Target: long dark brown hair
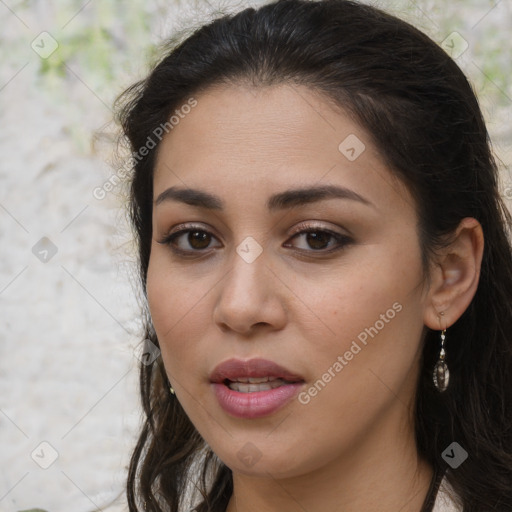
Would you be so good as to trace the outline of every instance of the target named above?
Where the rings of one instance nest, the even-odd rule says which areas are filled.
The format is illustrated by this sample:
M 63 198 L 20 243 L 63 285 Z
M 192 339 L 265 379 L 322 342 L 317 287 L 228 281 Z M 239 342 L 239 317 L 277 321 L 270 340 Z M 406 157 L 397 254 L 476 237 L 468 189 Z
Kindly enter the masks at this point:
M 212 85 L 246 83 L 254 86 L 286 83 L 304 85 L 320 93 L 350 113 L 370 134 L 392 172 L 405 183 L 416 201 L 419 220 L 418 232 L 425 269 L 435 252 L 465 217 L 475 217 L 483 226 L 485 245 L 478 289 L 469 307 L 447 333 L 447 359 L 451 376 L 449 389 L 441 394 L 432 385 L 432 371 L 439 352 L 438 332 L 425 328 L 422 368 L 416 395 L 415 424 L 418 453 L 438 472 L 444 472 L 462 502 L 465 512 L 512 511 L 512 253 L 510 237 L 511 217 L 499 192 L 497 166 L 492 155 L 488 134 L 475 94 L 460 68 L 436 43 L 411 25 L 375 8 L 345 0 L 283 0 L 221 17 L 190 34 L 184 41 L 169 41 L 165 54 L 146 79 L 134 84 L 118 100 L 119 121 L 135 158 L 130 181 L 130 214 L 138 246 L 141 284 L 145 294 L 152 230 L 153 171 L 157 146 L 142 157 L 140 150 L 177 108 Z M 127 491 L 130 512 L 142 510 L 177 512 L 183 508 L 186 488 L 191 484 L 199 494 L 196 511 L 224 512 L 233 490 L 232 473 L 206 445 L 169 389 L 161 356 L 152 365 L 140 365 L 140 389 L 145 421 L 130 462 Z M 468 460 L 452 471 L 441 454 L 454 440 L 469 453 Z M 146 306 L 144 336 L 159 346 Z

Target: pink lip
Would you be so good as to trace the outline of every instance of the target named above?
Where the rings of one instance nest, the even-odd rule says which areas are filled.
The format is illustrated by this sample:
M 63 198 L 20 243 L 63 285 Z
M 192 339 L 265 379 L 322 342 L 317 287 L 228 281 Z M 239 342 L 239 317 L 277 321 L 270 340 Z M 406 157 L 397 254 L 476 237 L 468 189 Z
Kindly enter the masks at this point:
M 252 419 L 269 415 L 280 409 L 295 396 L 304 383 L 304 378 L 271 361 L 263 359 L 253 359 L 245 361 L 237 359 L 230 359 L 218 365 L 210 375 L 213 389 L 221 407 L 229 414 L 241 418 Z M 280 378 L 290 382 L 272 390 L 248 393 L 244 393 L 232 390 L 224 382 L 228 380 L 235 381 L 240 377 L 244 378 L 253 377 L 271 377 Z
M 303 377 L 290 371 L 283 367 L 269 360 L 257 358 L 249 360 L 229 359 L 217 365 L 210 375 L 210 381 L 214 383 L 220 383 L 226 380 L 235 380 L 240 377 L 244 378 L 253 377 L 270 377 L 281 378 L 288 381 L 304 381 Z

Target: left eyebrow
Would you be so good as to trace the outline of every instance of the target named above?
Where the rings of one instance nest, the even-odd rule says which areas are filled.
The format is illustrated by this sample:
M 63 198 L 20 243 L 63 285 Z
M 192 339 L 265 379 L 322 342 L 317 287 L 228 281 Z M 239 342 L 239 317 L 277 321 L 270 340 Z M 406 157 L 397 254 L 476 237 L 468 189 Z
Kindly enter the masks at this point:
M 375 208 L 375 205 L 361 195 L 350 189 L 333 185 L 325 185 L 323 186 L 292 189 L 272 195 L 268 200 L 266 204 L 268 210 L 272 212 L 303 205 L 323 200 L 335 198 L 356 201 L 368 206 Z M 160 193 L 155 202 L 156 206 L 166 201 L 178 201 L 189 205 L 212 210 L 222 210 L 224 207 L 224 202 L 220 197 L 198 189 L 171 187 Z
M 360 202 L 365 205 L 375 207 L 370 201 L 354 191 L 347 188 L 331 185 L 323 185 L 325 186 L 310 187 L 288 190 L 271 196 L 267 202 L 267 207 L 269 211 L 275 211 L 284 209 L 333 198 L 342 199 Z

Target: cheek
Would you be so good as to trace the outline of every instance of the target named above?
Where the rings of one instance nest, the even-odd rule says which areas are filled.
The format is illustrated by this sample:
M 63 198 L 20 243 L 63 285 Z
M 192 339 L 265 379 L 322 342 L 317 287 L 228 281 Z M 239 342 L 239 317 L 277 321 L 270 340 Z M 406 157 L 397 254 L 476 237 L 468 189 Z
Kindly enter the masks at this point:
M 184 300 L 178 300 L 177 285 L 178 285 L 172 275 L 167 272 L 162 272 L 163 268 L 159 263 L 157 257 L 151 256 L 148 270 L 146 290 L 148 299 L 148 304 L 154 326 L 160 339 L 161 334 L 170 330 L 175 322 L 175 317 L 185 313 L 186 304 Z
M 416 360 L 420 346 L 419 341 L 423 327 L 421 293 L 419 285 L 421 281 L 421 260 L 419 250 L 412 242 L 393 245 L 379 245 L 367 246 L 365 251 L 359 253 L 358 263 L 348 264 L 335 273 L 335 278 L 320 278 L 314 287 L 312 282 L 301 280 L 298 294 L 307 298 L 307 318 L 304 314 L 299 322 L 305 331 L 303 338 L 308 341 L 308 360 L 313 368 L 315 382 L 319 379 L 316 405 L 321 408 L 331 409 L 334 404 L 342 404 L 362 418 L 373 408 L 378 408 L 380 401 L 390 394 L 390 389 L 398 391 L 407 379 Z M 315 395 L 315 389 L 311 389 L 311 394 Z
M 154 325 L 158 333 L 167 335 L 180 327 L 180 323 L 188 316 L 200 298 L 200 286 L 194 286 L 195 281 L 187 277 L 187 271 L 173 264 L 167 253 L 166 249 L 153 243 L 149 262 L 146 289 L 149 307 Z
M 159 342 L 165 366 L 169 374 L 176 375 L 183 372 L 183 368 L 190 368 L 197 356 L 196 351 L 190 350 L 190 346 L 195 343 L 204 336 L 205 324 L 211 321 L 211 316 L 207 284 L 205 279 L 193 279 L 181 267 L 173 266 L 162 248 L 158 247 L 151 254 L 148 270 L 146 289 L 150 314 Z
M 204 279 L 193 279 L 181 268 L 173 267 L 165 253 L 158 248 L 151 255 L 148 272 L 146 289 L 151 316 L 160 347 L 162 359 L 166 373 L 186 414 L 198 425 L 208 425 L 209 418 L 205 413 L 209 389 L 204 386 L 200 371 L 190 371 L 202 367 L 205 351 L 190 349 L 199 343 L 204 336 L 206 327 L 211 320 L 209 297 L 206 293 Z
M 420 314 L 421 296 L 419 284 L 421 280 L 421 259 L 419 249 L 412 241 L 399 240 L 393 243 L 379 243 L 366 245 L 364 249 L 348 253 L 342 264 L 326 273 L 316 272 L 304 279 L 294 279 L 294 293 L 303 300 L 304 306 L 299 322 L 306 326 L 306 321 L 311 329 L 317 328 L 320 335 L 319 340 L 325 339 L 326 346 L 332 345 L 334 339 L 351 340 L 357 337 L 361 332 L 377 323 L 379 331 L 386 329 L 392 324 L 398 324 L 394 317 L 405 317 L 403 313 L 397 314 L 397 309 L 407 309 L 409 313 Z

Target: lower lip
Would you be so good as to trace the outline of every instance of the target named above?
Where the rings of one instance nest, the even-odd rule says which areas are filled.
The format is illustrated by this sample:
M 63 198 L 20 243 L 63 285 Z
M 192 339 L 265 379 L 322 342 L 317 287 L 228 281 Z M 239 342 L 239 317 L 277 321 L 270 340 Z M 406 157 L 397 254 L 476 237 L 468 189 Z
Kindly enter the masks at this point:
M 303 386 L 304 382 L 296 382 L 298 383 L 285 384 L 277 388 L 265 391 L 245 393 L 232 390 L 226 385 L 222 383 L 212 383 L 213 388 L 220 405 L 228 414 L 240 418 L 252 419 L 267 416 L 275 412 L 280 409 L 297 395 L 299 390 Z

